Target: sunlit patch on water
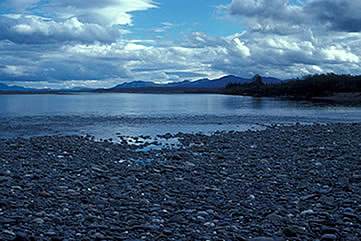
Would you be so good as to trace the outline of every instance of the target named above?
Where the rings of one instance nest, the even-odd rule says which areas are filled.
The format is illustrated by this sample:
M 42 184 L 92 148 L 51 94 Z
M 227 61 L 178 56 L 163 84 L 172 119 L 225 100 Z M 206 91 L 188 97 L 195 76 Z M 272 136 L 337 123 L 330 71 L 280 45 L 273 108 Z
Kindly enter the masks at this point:
M 138 137 L 126 136 L 118 136 L 118 143 L 123 144 L 125 144 L 132 147 L 136 152 L 147 152 L 152 150 L 173 149 L 179 149 L 182 145 L 178 138 L 164 138 L 157 136 L 159 137 L 142 136 Z

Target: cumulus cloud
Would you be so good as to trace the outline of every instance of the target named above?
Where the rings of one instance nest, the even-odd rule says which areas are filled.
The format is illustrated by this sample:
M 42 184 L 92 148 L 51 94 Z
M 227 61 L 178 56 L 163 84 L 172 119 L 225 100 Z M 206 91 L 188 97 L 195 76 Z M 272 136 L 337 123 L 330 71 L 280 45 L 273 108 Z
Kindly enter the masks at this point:
M 103 18 L 100 14 L 106 14 L 109 7 L 114 7 L 126 16 L 135 9 L 142 10 L 157 6 L 153 1 L 140 0 L 132 1 L 115 0 L 95 1 L 49 1 L 45 4 L 35 0 L 30 1 L 21 8 L 21 0 L 14 0 L 11 6 L 13 13 L 0 16 L 0 80 L 15 81 L 35 86 L 46 83 L 54 87 L 72 86 L 76 84 L 94 87 L 110 87 L 125 81 L 139 80 L 163 82 L 180 81 L 186 79 L 215 78 L 228 74 L 249 77 L 258 74 L 286 79 L 312 74 L 326 72 L 361 74 L 361 31 L 358 26 L 361 21 L 359 15 L 355 12 L 358 6 L 358 1 L 336 0 L 308 0 L 296 5 L 284 0 L 233 0 L 228 7 L 229 13 L 241 17 L 241 23 L 247 27 L 243 32 L 221 37 L 215 37 L 203 32 L 195 32 L 177 40 L 157 40 L 127 39 L 121 35 L 125 32 L 119 24 L 132 24 L 131 18 L 122 18 L 122 15 L 109 13 L 108 17 Z M 165 21 L 155 32 L 161 32 L 175 25 Z M 55 14 L 55 17 L 44 14 L 47 10 Z M 37 15 L 28 9 L 37 9 Z
M 252 29 L 259 29 L 282 33 L 288 29 L 290 32 L 297 30 L 302 31 L 305 26 L 309 27 L 318 28 L 320 27 L 325 29 L 346 32 L 361 32 L 361 15 L 357 12 L 361 7 L 361 2 L 352 0 L 308 0 L 301 4 L 293 4 L 288 0 L 233 0 L 229 6 L 229 10 L 231 14 L 243 17 L 246 24 Z
M 115 42 L 124 34 L 129 32 L 121 28 L 121 25 L 132 25 L 131 12 L 145 10 L 156 7 L 152 0 L 108 0 L 100 1 L 90 0 L 86 1 L 82 0 L 71 0 L 58 1 L 52 0 L 48 1 L 32 0 L 9 0 L 0 5 L 8 9 L 9 14 L 0 15 L 0 40 L 9 40 L 18 43 L 44 43 L 53 42 L 76 41 L 88 43 L 97 41 L 104 42 Z
M 299 76 L 324 72 L 349 73 L 358 74 L 360 69 L 361 43 L 361 33 L 349 33 L 336 35 L 331 39 L 327 36 L 316 36 L 311 32 L 301 38 L 297 35 L 283 36 L 262 34 L 250 31 L 226 37 L 211 37 L 204 33 L 195 33 L 180 42 L 176 41 L 164 46 L 155 45 L 152 41 L 130 40 L 120 40 L 110 43 L 99 42 L 89 44 L 72 42 L 61 45 L 56 44 L 46 45 L 46 49 L 38 45 L 20 45 L 9 42 L 3 42 L 0 46 L 0 54 L 7 60 L 2 62 L 3 67 L 0 67 L 0 76 L 10 81 L 24 81 L 28 80 L 47 81 L 61 85 L 66 85 L 84 81 L 84 85 L 90 85 L 94 87 L 110 87 L 125 81 L 139 80 L 163 82 L 178 81 L 186 79 L 197 79 L 202 77 L 215 78 L 228 74 L 232 74 L 245 77 L 251 77 L 256 74 L 271 76 L 287 79 Z
M 30 44 L 37 43 L 49 43 L 56 42 L 75 41 L 89 43 L 96 41 L 105 42 L 110 42 L 114 41 L 126 32 L 120 28 L 116 26 L 105 28 L 97 24 L 85 23 L 80 22 L 76 17 L 74 17 L 61 21 L 56 21 L 52 19 L 31 15 L 6 15 L 4 16 L 0 16 L 0 40 L 9 40 L 15 43 L 26 43 Z
M 323 72 L 329 72 L 361 74 L 357 69 L 360 65 L 361 27 L 361 18 L 357 11 L 361 6 L 361 2 L 350 0 L 308 0 L 304 1 L 272 0 L 233 0 L 228 7 L 230 14 L 240 17 L 242 24 L 246 25 L 247 30 L 239 37 L 239 41 L 249 48 L 250 55 L 245 59 L 241 60 L 235 59 L 227 62 L 237 62 L 249 70 L 256 71 L 262 74 L 281 76 L 285 78 Z M 226 63 L 220 65 L 230 70 Z
M 233 0 L 231 4 L 230 9 L 231 13 L 234 14 L 243 16 L 251 18 L 255 18 L 270 19 L 283 21 L 286 20 L 293 20 L 299 17 L 299 13 L 300 7 L 298 6 L 288 4 L 288 0 L 273 0 L 269 1 L 263 0 Z
M 266 32 L 270 32 L 287 35 L 291 33 L 300 29 L 300 25 L 304 20 L 304 14 L 301 7 L 297 5 L 293 5 L 289 4 L 288 0 L 233 0 L 229 7 L 229 10 L 232 15 L 237 15 L 242 17 L 242 23 L 248 26 L 251 30 L 255 31 Z

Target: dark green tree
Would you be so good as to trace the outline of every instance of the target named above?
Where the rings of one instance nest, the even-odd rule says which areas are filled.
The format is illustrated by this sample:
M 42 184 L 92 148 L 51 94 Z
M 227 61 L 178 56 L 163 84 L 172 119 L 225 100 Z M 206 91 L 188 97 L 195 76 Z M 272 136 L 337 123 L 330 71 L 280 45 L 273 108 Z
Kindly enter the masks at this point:
M 254 76 L 252 80 L 252 83 L 258 86 L 263 86 L 264 84 L 262 80 L 262 77 L 261 76 L 257 74 L 257 75 Z

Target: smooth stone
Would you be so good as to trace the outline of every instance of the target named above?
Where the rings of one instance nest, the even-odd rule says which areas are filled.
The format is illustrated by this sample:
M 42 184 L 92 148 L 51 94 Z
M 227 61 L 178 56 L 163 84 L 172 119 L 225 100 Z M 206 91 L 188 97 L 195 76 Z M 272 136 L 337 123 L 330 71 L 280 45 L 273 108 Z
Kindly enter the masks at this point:
M 197 211 L 197 216 L 208 216 L 209 214 L 205 211 L 199 211 L 198 213 Z
M 4 177 L 0 176 L 0 183 L 6 182 L 10 180 L 10 178 L 8 177 Z
M 12 236 L 16 236 L 17 235 L 13 232 L 8 230 L 3 230 L 2 233 L 6 235 Z
M 335 228 L 324 226 L 322 226 L 321 229 L 321 234 L 335 234 L 339 231 Z
M 249 241 L 277 241 L 273 238 L 267 237 L 256 237 L 254 238 L 253 238 Z
M 310 215 L 316 213 L 314 211 L 310 209 L 311 210 L 306 210 L 301 212 L 301 216 L 306 215 Z
M 359 219 L 359 216 L 354 213 L 350 212 L 344 212 L 343 214 L 344 216 L 352 219 L 357 219 L 355 220 Z
M 355 183 L 361 182 L 361 175 L 354 175 L 350 177 L 349 180 L 350 182 Z
M 283 228 L 283 233 L 288 237 L 295 237 L 299 234 L 301 234 L 305 233 L 305 228 L 303 227 L 297 226 L 293 225 L 295 226 L 289 226 L 284 229 Z
M 271 223 L 275 225 L 280 225 L 284 222 L 284 218 L 279 215 L 275 214 L 271 214 L 267 216 L 267 219 L 270 220 Z
M 97 232 L 96 234 L 95 232 L 95 234 L 91 236 L 93 238 L 102 240 L 106 238 L 105 237 L 103 234 Z
M 17 231 L 16 236 L 13 240 L 14 241 L 30 241 L 30 240 L 27 235 L 28 234 L 26 234 L 22 232 L 18 232 Z
M 56 236 L 57 234 L 57 233 L 53 231 L 49 231 L 45 233 L 46 235 L 51 236 Z
M 43 224 L 44 222 L 44 220 L 40 218 L 35 218 L 33 221 L 38 224 Z
M 0 224 L 12 224 L 18 222 L 14 219 L 2 217 L 0 217 Z
M 332 241 L 337 240 L 337 236 L 334 234 L 325 234 L 321 237 L 321 241 Z

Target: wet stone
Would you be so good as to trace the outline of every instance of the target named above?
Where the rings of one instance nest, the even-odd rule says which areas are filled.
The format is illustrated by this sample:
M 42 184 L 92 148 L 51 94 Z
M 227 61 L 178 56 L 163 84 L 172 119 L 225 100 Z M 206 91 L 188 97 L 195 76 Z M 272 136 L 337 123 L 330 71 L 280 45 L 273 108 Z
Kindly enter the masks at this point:
M 337 236 L 334 234 L 325 234 L 321 237 L 321 241 L 332 241 L 337 240 Z
M 0 224 L 12 224 L 17 222 L 15 219 L 3 217 L 0 217 Z
M 250 241 L 277 241 L 273 238 L 269 237 L 257 237 L 250 239 Z

